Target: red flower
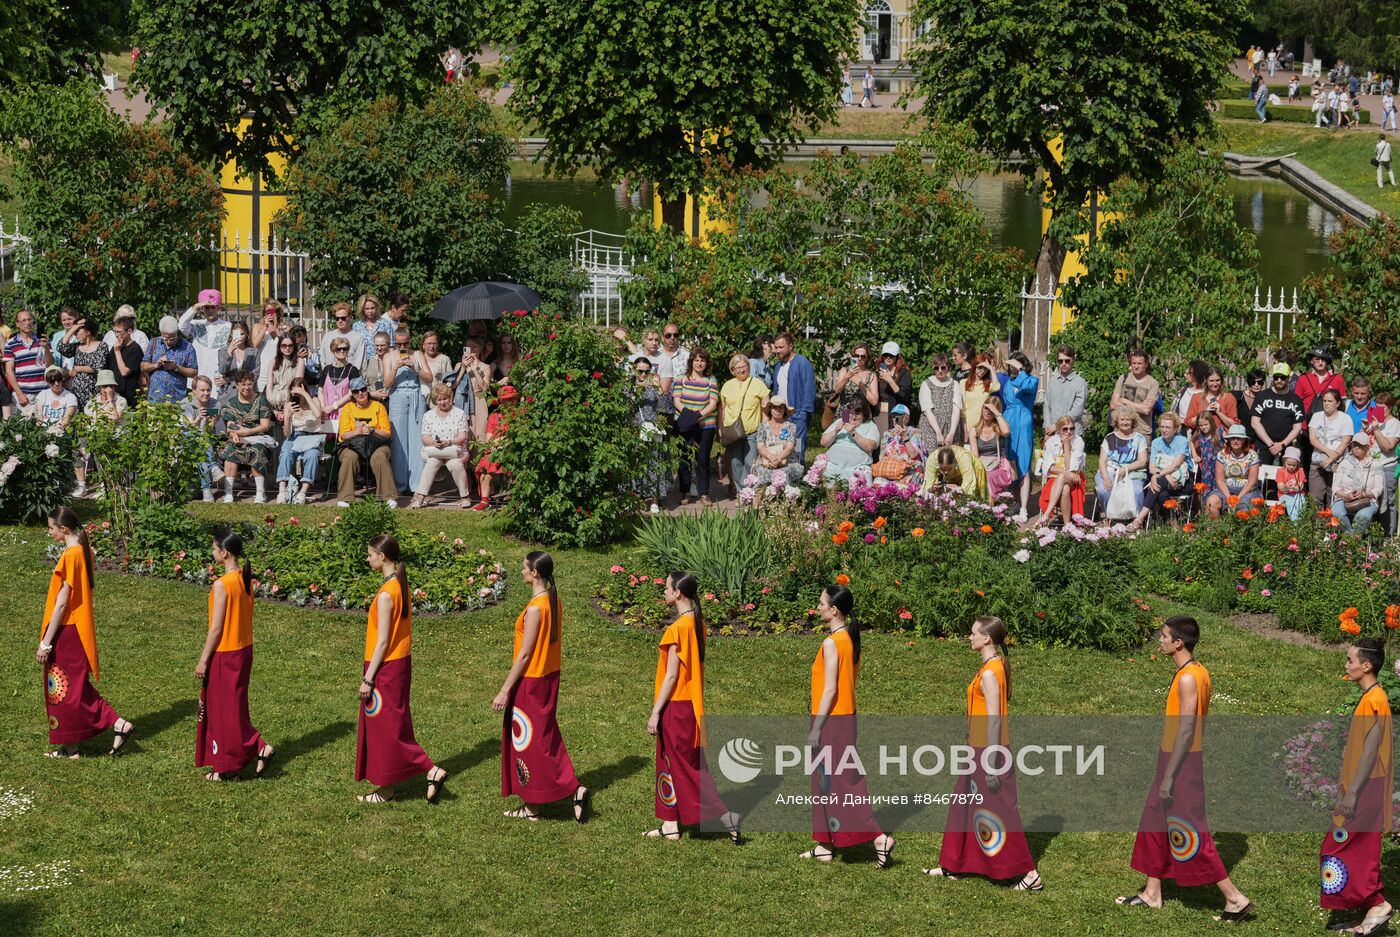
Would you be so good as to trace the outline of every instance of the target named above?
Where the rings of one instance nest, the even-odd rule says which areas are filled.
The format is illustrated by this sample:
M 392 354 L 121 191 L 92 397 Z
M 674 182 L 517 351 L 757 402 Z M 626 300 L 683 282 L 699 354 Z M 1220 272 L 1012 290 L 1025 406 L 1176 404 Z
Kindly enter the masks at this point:
M 551 332 L 548 337 L 551 341 L 558 337 L 558 332 Z
M 595 380 L 600 380 L 603 375 L 601 371 L 596 371 L 596 370 L 592 372 L 591 377 Z

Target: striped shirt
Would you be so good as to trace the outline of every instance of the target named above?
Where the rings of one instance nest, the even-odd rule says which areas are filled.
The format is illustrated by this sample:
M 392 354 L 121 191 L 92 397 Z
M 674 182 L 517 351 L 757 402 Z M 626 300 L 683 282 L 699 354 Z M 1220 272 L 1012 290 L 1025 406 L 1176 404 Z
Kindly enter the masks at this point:
M 718 384 L 713 378 L 705 377 L 696 379 L 687 378 L 675 381 L 672 387 L 672 394 L 679 408 L 685 410 L 701 411 L 712 404 L 718 403 Z M 702 429 L 715 429 L 717 424 L 717 412 L 713 412 L 708 416 L 701 418 L 698 425 Z
M 3 356 L 7 365 L 13 363 L 15 379 L 21 391 L 31 398 L 47 388 L 44 376 L 47 345 L 37 334 L 27 344 L 20 333 L 16 333 L 5 342 Z

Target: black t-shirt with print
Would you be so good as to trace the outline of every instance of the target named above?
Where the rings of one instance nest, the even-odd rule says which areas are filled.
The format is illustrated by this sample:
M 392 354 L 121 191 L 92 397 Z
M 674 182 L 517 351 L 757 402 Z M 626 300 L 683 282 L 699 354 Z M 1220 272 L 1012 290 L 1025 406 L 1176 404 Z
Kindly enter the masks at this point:
M 1298 395 L 1292 392 L 1278 393 L 1271 389 L 1267 389 L 1257 394 L 1252 414 L 1258 417 L 1268 438 L 1274 442 L 1280 442 L 1290 433 L 1295 425 L 1305 422 L 1303 403 Z

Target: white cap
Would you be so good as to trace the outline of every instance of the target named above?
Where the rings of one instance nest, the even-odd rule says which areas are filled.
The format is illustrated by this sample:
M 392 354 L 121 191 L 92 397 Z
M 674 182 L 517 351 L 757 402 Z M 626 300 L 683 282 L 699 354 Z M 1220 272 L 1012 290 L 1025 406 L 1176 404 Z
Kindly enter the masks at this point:
M 881 355 L 889 355 L 898 357 L 901 351 L 900 347 L 895 341 L 886 341 L 881 348 Z
M 1368 447 L 1370 446 L 1372 441 L 1370 436 L 1364 432 L 1357 432 L 1352 438 L 1349 445 L 1360 445 Z

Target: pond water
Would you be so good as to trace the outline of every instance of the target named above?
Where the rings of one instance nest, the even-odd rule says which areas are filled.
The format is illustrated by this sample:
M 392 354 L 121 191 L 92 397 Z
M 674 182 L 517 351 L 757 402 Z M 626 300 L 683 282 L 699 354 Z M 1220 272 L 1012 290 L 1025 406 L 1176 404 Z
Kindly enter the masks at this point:
M 1258 266 L 1263 287 L 1290 288 L 1300 285 L 1304 277 L 1324 267 L 1329 251 L 1326 238 L 1340 225 L 1337 216 L 1280 180 L 1232 177 L 1227 183 L 1235 199 L 1235 215 L 1241 225 L 1255 232 L 1259 254 Z M 531 203 L 568 206 L 581 212 L 582 227 L 622 234 L 638 211 L 650 211 L 650 190 L 630 190 L 622 186 L 602 185 L 590 179 L 554 180 L 531 175 L 513 178 L 505 191 L 508 219 L 513 220 Z M 1040 217 L 1038 200 L 1018 175 L 991 174 L 978 177 L 970 186 L 971 196 L 983 213 L 997 243 L 1020 248 L 1031 262 L 1039 246 Z

